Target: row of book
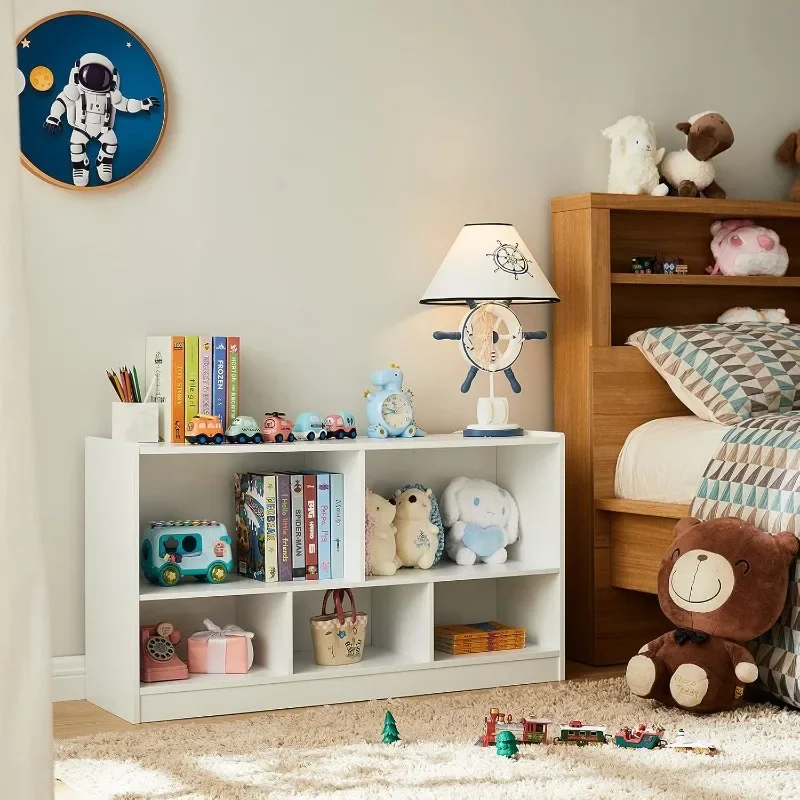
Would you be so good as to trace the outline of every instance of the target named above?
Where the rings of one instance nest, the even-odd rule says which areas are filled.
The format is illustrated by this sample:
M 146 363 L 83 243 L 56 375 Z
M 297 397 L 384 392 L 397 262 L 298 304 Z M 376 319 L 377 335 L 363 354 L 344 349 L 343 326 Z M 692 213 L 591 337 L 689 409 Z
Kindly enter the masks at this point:
M 234 494 L 238 574 L 264 582 L 344 579 L 344 486 L 342 473 L 309 472 L 300 473 L 235 473 Z
M 185 443 L 185 423 L 198 414 L 217 415 L 225 429 L 238 414 L 240 363 L 240 338 L 220 336 L 186 336 L 174 335 L 146 337 L 146 373 L 145 382 L 148 389 L 155 380 L 151 399 L 159 405 L 159 436 L 164 442 Z

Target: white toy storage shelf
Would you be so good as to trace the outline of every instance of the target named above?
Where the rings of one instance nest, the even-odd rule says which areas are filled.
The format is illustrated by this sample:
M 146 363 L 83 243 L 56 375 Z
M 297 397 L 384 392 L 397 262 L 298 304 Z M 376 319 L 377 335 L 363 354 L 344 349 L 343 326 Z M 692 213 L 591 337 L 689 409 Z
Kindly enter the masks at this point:
M 412 439 L 339 441 L 283 444 L 200 446 L 140 444 L 91 437 L 86 439 L 86 699 L 132 723 L 561 680 L 564 675 L 564 439 L 560 433 L 528 432 L 522 437 L 506 439 L 466 439 L 458 435 L 434 435 Z M 139 571 L 139 544 L 144 525 L 152 519 L 217 519 L 233 531 L 233 473 L 237 471 L 300 470 L 310 468 L 345 474 L 345 580 L 265 584 L 233 575 L 220 585 L 187 582 L 168 588 L 147 584 Z M 461 567 L 445 560 L 430 570 L 402 570 L 390 578 L 364 576 L 364 487 L 385 494 L 408 482 L 423 482 L 439 496 L 451 478 L 461 475 L 492 480 L 510 491 L 519 503 L 521 532 L 505 564 Z M 139 626 L 167 620 L 180 628 L 184 636 L 201 629 L 207 616 L 219 624 L 234 623 L 254 632 L 255 665 L 246 675 L 195 675 L 186 680 L 144 684 L 139 680 Z M 326 588 L 352 587 L 358 608 L 370 614 L 363 660 L 352 666 L 320 667 L 314 664 L 308 618 L 319 612 Z M 433 625 L 466 623 L 493 619 L 527 628 L 525 649 L 456 656 L 433 650 Z

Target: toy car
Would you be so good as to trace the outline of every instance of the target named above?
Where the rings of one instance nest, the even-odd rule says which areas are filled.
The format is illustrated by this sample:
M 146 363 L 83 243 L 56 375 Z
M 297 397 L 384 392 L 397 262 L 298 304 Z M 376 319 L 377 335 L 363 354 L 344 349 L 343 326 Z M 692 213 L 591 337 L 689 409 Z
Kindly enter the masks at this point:
M 347 436 L 352 439 L 356 439 L 357 433 L 355 425 L 355 418 L 353 414 L 348 412 L 341 413 L 327 416 L 324 420 L 324 427 L 327 438 L 333 438 L 342 439 Z
M 280 443 L 286 441 L 291 442 L 295 441 L 295 436 L 292 431 L 293 427 L 293 422 L 285 417 L 285 413 L 273 411 L 266 413 L 263 423 L 262 430 L 264 441 Z
M 225 437 L 229 443 L 238 443 L 242 444 L 249 443 L 259 443 L 263 442 L 263 437 L 262 430 L 254 418 L 247 416 L 237 416 L 225 432 Z
M 299 440 L 303 440 L 312 441 L 316 438 L 323 440 L 327 437 L 322 417 L 318 414 L 311 412 L 304 412 L 298 416 L 294 424 L 293 431 L 295 437 Z
M 186 423 L 185 432 L 185 437 L 186 441 L 192 444 L 222 444 L 225 438 L 222 424 L 219 417 L 214 415 L 194 415 L 191 420 Z
M 188 520 L 151 522 L 141 544 L 140 553 L 140 564 L 146 580 L 167 587 L 176 585 L 182 577 L 189 576 L 214 583 L 221 583 L 234 568 L 231 540 L 224 525 L 213 521 Z

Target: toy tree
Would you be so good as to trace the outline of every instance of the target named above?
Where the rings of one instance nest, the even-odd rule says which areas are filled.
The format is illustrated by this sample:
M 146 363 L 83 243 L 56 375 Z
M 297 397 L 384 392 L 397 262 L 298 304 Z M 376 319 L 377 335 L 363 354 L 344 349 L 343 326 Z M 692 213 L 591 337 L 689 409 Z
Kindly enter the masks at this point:
M 505 730 L 498 733 L 496 739 L 496 751 L 498 755 L 508 758 L 513 758 L 517 757 L 519 752 L 517 747 L 516 738 L 513 732 Z
M 386 711 L 384 721 L 384 725 L 382 733 L 382 744 L 389 744 L 394 743 L 400 740 L 399 733 L 397 729 L 395 720 L 390 711 Z

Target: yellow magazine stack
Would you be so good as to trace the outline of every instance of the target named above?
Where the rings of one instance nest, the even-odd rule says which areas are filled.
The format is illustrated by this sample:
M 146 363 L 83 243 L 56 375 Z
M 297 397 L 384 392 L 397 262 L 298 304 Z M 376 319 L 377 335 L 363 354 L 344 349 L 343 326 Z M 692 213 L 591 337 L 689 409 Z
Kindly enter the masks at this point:
M 482 653 L 501 650 L 521 649 L 525 647 L 526 633 L 524 628 L 508 626 L 496 621 L 491 621 L 464 625 L 438 626 L 434 628 L 434 646 L 436 650 L 452 654 L 459 654 Z

